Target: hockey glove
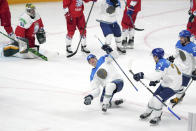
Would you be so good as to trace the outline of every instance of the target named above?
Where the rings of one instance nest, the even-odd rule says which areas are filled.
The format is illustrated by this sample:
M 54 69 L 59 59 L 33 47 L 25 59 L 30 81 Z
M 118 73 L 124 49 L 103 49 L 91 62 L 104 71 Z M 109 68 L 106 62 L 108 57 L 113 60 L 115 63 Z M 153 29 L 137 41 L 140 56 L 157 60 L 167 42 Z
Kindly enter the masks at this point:
M 194 20 L 194 15 L 192 13 L 189 18 L 188 22 L 191 22 L 191 24 Z
M 93 100 L 93 96 L 91 95 L 89 95 L 83 98 L 85 99 L 84 102 L 85 105 L 90 105 L 92 100 Z
M 114 50 L 108 45 L 106 44 L 102 46 L 102 49 L 108 54 L 109 54 Z
M 127 15 L 130 16 L 134 13 L 134 8 L 135 7 L 132 6 L 128 7 L 127 11 Z
M 111 2 L 113 6 L 116 7 L 120 6 L 118 0 L 109 0 L 110 2 L 110 4 Z
M 69 9 L 68 8 L 64 8 L 64 14 L 66 18 L 67 21 L 71 24 L 72 24 L 72 17 L 70 13 L 69 14 Z
M 134 74 L 133 77 L 136 81 L 141 81 L 139 80 L 144 78 L 144 73 L 142 72 L 141 72 Z
M 191 15 L 192 13 L 190 9 L 189 8 L 188 14 Z
M 40 45 L 41 44 L 42 44 L 46 42 L 46 37 L 45 32 L 43 28 L 39 29 L 39 30 L 36 34 L 37 39 Z
M 193 71 L 192 74 L 192 80 L 196 80 L 196 71 Z
M 156 80 L 158 81 L 150 81 L 149 86 L 157 86 L 155 85 L 161 81 Z
M 166 59 L 169 60 L 172 64 L 174 62 L 175 58 L 172 56 L 170 56 Z

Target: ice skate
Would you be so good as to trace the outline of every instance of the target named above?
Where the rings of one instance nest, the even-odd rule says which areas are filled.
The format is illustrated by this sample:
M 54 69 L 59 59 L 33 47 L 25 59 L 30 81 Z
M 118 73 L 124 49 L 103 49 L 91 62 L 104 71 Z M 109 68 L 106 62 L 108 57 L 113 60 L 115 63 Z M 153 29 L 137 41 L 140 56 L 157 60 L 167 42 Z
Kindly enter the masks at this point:
M 87 54 L 91 53 L 90 52 L 87 48 L 85 44 L 84 46 L 81 46 L 81 51 Z

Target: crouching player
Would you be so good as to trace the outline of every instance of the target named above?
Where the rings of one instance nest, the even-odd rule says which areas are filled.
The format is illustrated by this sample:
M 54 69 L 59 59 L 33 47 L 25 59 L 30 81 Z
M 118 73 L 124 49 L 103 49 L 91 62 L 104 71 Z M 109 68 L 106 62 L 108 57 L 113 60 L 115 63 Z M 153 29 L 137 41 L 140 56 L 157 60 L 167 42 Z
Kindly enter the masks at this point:
M 84 104 L 86 105 L 90 105 L 92 100 L 96 97 L 98 97 L 100 93 L 101 87 L 103 87 L 102 94 L 100 100 L 100 101 L 102 104 L 102 111 L 105 112 L 106 112 L 108 108 L 112 106 L 112 104 L 118 105 L 123 103 L 123 100 L 121 99 L 117 100 L 113 102 L 112 99 L 115 93 L 116 93 L 122 90 L 124 84 L 123 80 L 119 74 L 117 72 L 112 63 L 112 60 L 109 55 L 113 51 L 111 47 L 107 45 L 103 45 L 102 48 L 107 54 L 103 56 L 98 59 L 97 58 L 95 55 L 91 54 L 87 57 L 87 60 L 90 65 L 93 66 L 90 77 L 91 84 L 92 90 L 87 96 L 85 96 Z

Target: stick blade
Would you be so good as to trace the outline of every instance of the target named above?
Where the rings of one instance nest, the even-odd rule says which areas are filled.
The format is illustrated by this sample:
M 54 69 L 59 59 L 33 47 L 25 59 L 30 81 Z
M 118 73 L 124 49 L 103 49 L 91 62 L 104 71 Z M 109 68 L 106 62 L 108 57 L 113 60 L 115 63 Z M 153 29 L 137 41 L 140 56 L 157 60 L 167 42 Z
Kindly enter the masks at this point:
M 135 27 L 133 28 L 137 31 L 143 31 L 145 29 L 140 29 Z

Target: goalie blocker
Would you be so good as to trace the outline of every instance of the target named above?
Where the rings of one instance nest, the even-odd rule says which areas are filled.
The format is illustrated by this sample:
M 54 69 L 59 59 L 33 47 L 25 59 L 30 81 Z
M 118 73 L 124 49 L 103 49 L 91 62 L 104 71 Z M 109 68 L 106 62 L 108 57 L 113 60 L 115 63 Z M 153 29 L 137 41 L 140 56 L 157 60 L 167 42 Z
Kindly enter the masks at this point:
M 45 32 L 43 28 L 42 28 L 36 33 L 36 37 L 40 45 L 41 44 L 42 44 L 46 42 L 46 37 Z

